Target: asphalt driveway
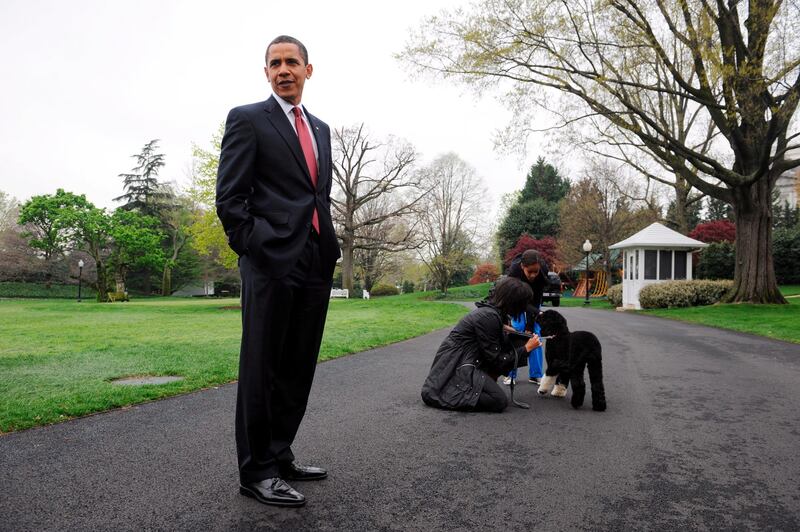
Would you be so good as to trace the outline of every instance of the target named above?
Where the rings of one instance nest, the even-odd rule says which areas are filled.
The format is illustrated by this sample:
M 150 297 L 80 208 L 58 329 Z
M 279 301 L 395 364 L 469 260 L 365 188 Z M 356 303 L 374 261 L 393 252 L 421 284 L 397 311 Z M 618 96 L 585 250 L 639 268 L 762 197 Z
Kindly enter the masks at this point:
M 532 410 L 512 408 L 501 414 L 474 414 L 437 411 L 423 405 L 418 393 L 444 331 L 319 365 L 309 407 L 294 449 L 299 461 L 328 467 L 331 477 L 318 483 L 295 484 L 310 500 L 304 509 L 273 509 L 238 495 L 233 429 L 236 384 L 0 437 L 0 529 L 5 530 L 672 530 L 800 530 L 800 345 L 642 316 L 595 310 L 564 308 L 571 328 L 595 331 L 603 345 L 608 411 L 572 410 L 567 400 L 536 396 L 534 385 L 520 383 L 517 397 L 532 404 Z

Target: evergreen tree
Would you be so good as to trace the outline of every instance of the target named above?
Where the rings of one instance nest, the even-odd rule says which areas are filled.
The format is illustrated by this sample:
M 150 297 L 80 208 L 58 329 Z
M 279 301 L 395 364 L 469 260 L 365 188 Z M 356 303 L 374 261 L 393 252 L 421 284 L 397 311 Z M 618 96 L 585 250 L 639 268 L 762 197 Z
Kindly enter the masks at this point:
M 685 216 L 688 229 L 689 228 L 695 228 L 701 221 L 701 214 L 702 202 L 698 200 L 692 201 L 691 197 L 689 202 L 687 202 Z M 675 201 L 671 201 L 668 207 L 665 221 L 667 226 L 672 229 L 680 232 L 680 226 L 675 207 L 676 205 Z
M 782 205 L 777 201 L 773 206 L 773 227 L 777 229 L 788 229 L 797 227 L 800 222 L 800 206 L 791 207 L 787 201 L 784 201 Z
M 136 160 L 136 166 L 128 173 L 119 175 L 123 180 L 123 188 L 125 193 L 113 199 L 115 201 L 126 202 L 120 208 L 127 211 L 137 211 L 142 214 L 161 218 L 160 213 L 168 204 L 171 197 L 170 192 L 158 180 L 159 171 L 165 164 L 163 153 L 157 153 L 159 140 L 155 139 L 145 144 L 140 153 L 131 156 Z
M 503 254 L 514 245 L 522 235 L 526 234 L 538 239 L 549 236 L 554 237 L 558 234 L 559 226 L 559 208 L 558 204 L 539 199 L 515 204 L 510 208 L 501 222 L 497 232 L 497 239 L 500 250 Z
M 570 184 L 568 180 L 560 176 L 557 169 L 550 164 L 545 162 L 544 157 L 539 157 L 535 165 L 532 166 L 526 178 L 526 183 L 521 195 L 519 202 L 522 203 L 533 200 L 538 199 L 553 203 L 557 203 L 566 196 L 570 189 Z
M 520 237 L 525 234 L 538 238 L 557 235 L 559 228 L 559 202 L 566 197 L 570 190 L 570 183 L 567 179 L 560 176 L 557 169 L 552 165 L 546 162 L 543 157 L 539 157 L 527 175 L 524 187 L 509 207 L 499 225 L 497 239 L 501 259 L 509 248 L 513 247 Z
M 731 205 L 724 201 L 713 197 L 708 197 L 706 215 L 706 221 L 728 220 L 733 221 L 733 213 Z

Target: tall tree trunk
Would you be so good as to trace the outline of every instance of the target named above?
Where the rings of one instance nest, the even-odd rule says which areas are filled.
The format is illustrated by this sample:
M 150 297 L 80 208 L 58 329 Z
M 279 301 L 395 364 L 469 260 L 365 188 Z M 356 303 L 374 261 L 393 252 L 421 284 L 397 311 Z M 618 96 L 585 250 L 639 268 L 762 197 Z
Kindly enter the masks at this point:
M 352 296 L 354 282 L 353 267 L 353 262 L 354 251 L 353 247 L 354 243 L 354 239 L 352 235 L 346 234 L 342 236 L 342 244 L 341 248 L 342 256 L 342 261 L 341 265 L 342 269 L 342 287 L 350 292 Z
M 674 205 L 674 219 L 677 231 L 683 235 L 687 235 L 689 231 L 688 214 L 688 198 L 691 187 L 688 186 L 684 178 L 677 175 L 675 185 L 676 197 Z
M 171 273 L 172 269 L 169 264 L 165 264 L 163 272 L 162 279 L 161 296 L 169 296 L 171 293 Z
M 96 271 L 97 279 L 96 283 L 97 293 L 97 302 L 104 302 L 108 301 L 107 291 L 108 293 L 108 281 L 106 273 L 105 266 L 99 258 L 95 256 Z
M 736 238 L 734 287 L 724 300 L 726 302 L 778 303 L 788 303 L 779 291 L 774 271 L 772 248 L 772 215 L 770 179 L 764 178 L 751 185 L 732 189 L 733 197 L 733 206 L 736 222 Z

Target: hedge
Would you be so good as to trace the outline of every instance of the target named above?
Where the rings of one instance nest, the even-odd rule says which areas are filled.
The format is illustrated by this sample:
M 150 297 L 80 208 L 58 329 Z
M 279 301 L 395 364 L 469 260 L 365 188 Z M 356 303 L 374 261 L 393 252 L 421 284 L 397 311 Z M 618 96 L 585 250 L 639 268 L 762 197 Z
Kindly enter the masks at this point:
M 13 298 L 47 298 L 70 299 L 77 299 L 78 293 L 78 285 L 51 284 L 50 289 L 43 283 L 5 282 L 0 282 L 0 297 Z M 81 294 L 82 299 L 96 299 L 96 292 L 88 286 L 82 285 Z
M 398 295 L 400 291 L 394 286 L 386 284 L 378 284 L 374 286 L 370 292 L 370 296 L 377 296 Z
M 733 281 L 729 280 L 710 281 L 706 280 L 692 280 L 690 281 L 674 281 L 652 284 L 642 288 L 639 294 L 639 302 L 644 309 L 660 308 L 671 308 L 709 305 L 717 302 L 733 287 Z

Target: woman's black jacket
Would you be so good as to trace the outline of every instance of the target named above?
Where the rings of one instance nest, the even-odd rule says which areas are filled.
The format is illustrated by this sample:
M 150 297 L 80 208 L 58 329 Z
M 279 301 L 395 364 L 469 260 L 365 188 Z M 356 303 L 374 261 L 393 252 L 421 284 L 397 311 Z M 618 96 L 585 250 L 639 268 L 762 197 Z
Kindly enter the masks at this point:
M 423 400 L 427 405 L 441 408 L 461 410 L 474 408 L 487 377 L 487 372 L 497 375 L 504 374 L 514 368 L 516 360 L 525 360 L 527 356 L 524 346 L 517 348 L 518 353 L 507 339 L 503 329 L 504 318 L 500 310 L 488 303 L 478 302 L 474 310 L 461 319 L 440 346 L 435 356 L 428 376 L 423 385 L 421 394 Z

